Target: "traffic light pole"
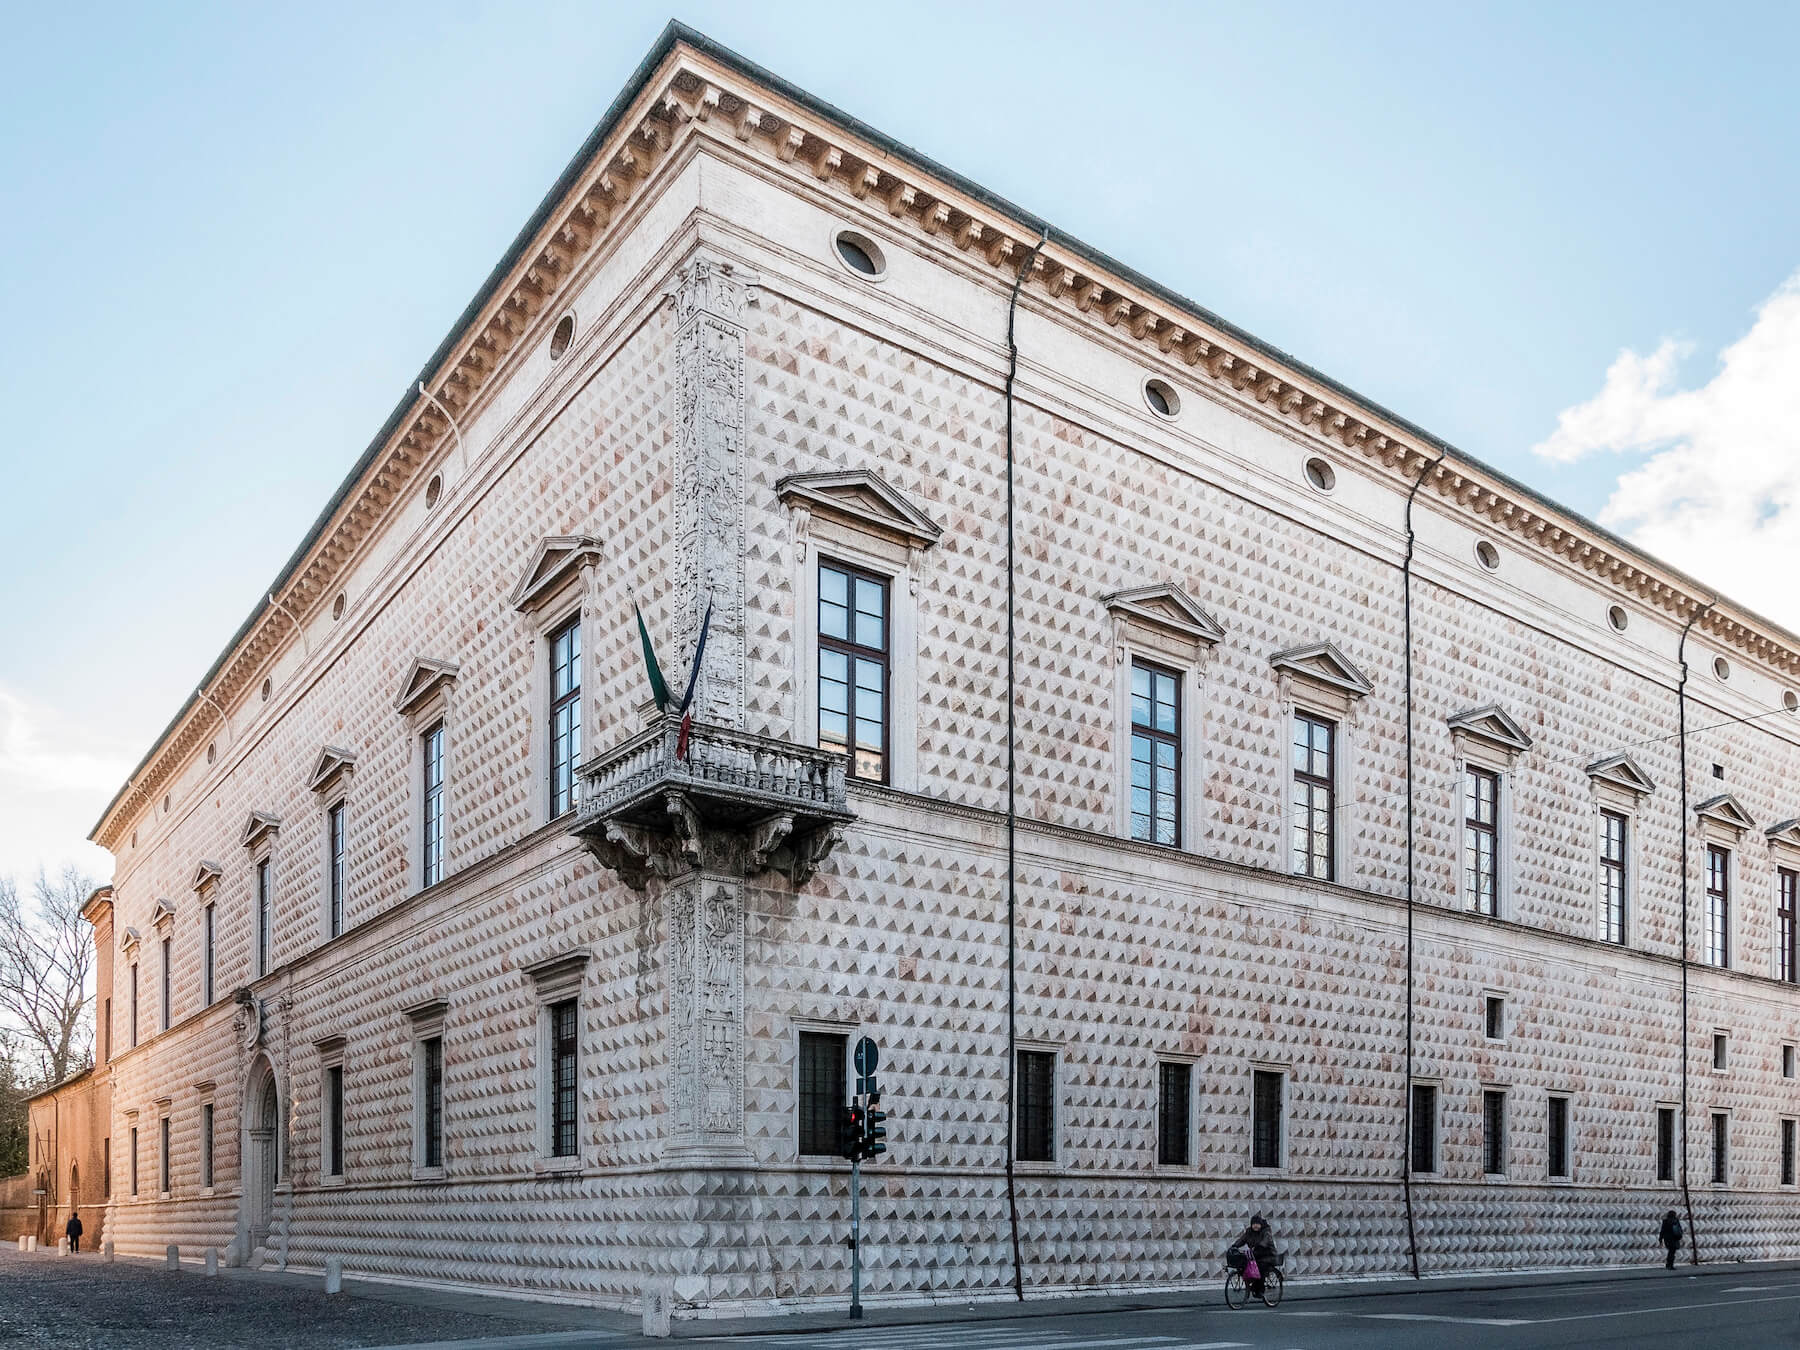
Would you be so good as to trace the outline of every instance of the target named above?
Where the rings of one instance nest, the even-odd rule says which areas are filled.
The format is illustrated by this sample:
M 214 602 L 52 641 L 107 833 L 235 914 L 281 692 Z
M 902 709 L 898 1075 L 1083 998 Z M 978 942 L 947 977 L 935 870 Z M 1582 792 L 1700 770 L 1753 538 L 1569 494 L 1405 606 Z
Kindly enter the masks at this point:
M 851 1193 L 851 1301 L 849 1314 L 850 1320 L 860 1320 L 864 1317 L 860 1297 L 860 1280 L 861 1270 L 860 1245 L 860 1157 L 852 1160 L 850 1187 Z

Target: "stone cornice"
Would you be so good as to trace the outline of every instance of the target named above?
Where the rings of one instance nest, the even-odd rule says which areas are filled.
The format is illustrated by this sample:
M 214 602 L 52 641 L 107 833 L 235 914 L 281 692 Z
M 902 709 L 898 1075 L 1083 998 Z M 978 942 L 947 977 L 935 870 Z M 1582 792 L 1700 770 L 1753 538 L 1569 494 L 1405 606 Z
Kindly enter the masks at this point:
M 726 153 L 749 155 L 842 201 L 850 212 L 884 211 L 887 223 L 954 250 L 1007 286 L 1044 229 L 1041 222 L 686 29 L 670 27 L 446 340 L 415 391 L 404 398 L 270 593 L 108 807 L 90 837 L 108 850 L 232 707 L 259 684 L 265 669 L 308 618 L 335 595 L 341 574 L 445 442 L 451 428 L 442 408 L 465 423 L 511 358 L 556 315 L 558 298 L 617 222 L 629 215 L 667 165 L 683 161 L 688 140 L 704 137 Z M 1054 237 L 1034 261 L 1025 293 L 1034 304 L 1137 350 L 1145 361 L 1342 458 L 1356 458 L 1402 487 L 1424 472 L 1439 501 L 1487 530 L 1502 531 L 1682 623 L 1709 603 L 1704 588 L 1183 299 L 1076 242 Z M 1746 611 L 1715 607 L 1697 625 L 1717 642 L 1789 676 L 1800 676 L 1800 640 Z

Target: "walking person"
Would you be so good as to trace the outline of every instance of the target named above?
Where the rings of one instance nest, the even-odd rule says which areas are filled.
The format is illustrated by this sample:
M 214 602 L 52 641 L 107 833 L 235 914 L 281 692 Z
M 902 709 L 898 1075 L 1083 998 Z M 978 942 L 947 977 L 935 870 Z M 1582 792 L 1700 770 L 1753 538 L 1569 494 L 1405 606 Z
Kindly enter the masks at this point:
M 73 1211 L 65 1226 L 65 1235 L 68 1241 L 71 1254 L 79 1254 L 81 1236 L 84 1230 L 78 1212 Z
M 1676 1210 L 1670 1208 L 1662 1219 L 1658 1239 L 1667 1251 L 1666 1269 L 1674 1269 L 1677 1252 L 1681 1246 L 1684 1236 L 1683 1228 Z

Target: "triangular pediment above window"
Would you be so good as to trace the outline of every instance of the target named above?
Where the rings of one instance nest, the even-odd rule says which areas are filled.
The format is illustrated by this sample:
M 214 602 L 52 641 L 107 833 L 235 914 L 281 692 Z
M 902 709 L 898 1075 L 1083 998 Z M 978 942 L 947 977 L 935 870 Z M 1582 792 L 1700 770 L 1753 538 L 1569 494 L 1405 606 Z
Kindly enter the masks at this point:
M 356 760 L 355 753 L 340 747 L 327 746 L 322 749 L 309 781 L 309 789 L 317 794 L 327 792 L 340 778 L 354 767 Z
M 1800 849 L 1800 818 L 1789 818 L 1769 827 L 1765 830 L 1765 834 L 1772 844 L 1780 844 Z
M 120 942 L 121 950 L 130 955 L 140 946 L 141 936 L 135 927 L 128 926 L 122 932 Z
M 412 663 L 396 701 L 396 710 L 403 714 L 411 714 L 441 689 L 454 681 L 460 672 L 460 667 L 453 663 L 417 656 Z
M 926 513 L 878 475 L 866 469 L 793 475 L 780 480 L 775 488 L 779 500 L 790 505 L 798 503 L 819 514 L 833 516 L 849 523 L 902 539 L 915 548 L 931 547 L 943 531 Z
M 1586 767 L 1587 774 L 1596 782 L 1639 796 L 1649 795 L 1655 792 L 1655 784 L 1635 761 L 1628 755 L 1620 753 L 1597 760 Z
M 1695 805 L 1695 814 L 1703 819 L 1715 822 L 1733 830 L 1742 831 L 1754 828 L 1754 820 L 1741 806 L 1731 794 L 1721 794 Z
M 1320 642 L 1279 651 L 1270 657 L 1271 665 L 1279 672 L 1328 686 L 1356 698 L 1363 697 L 1372 691 L 1372 681 L 1332 642 Z
M 153 911 L 152 924 L 160 930 L 172 926 L 176 913 L 176 906 L 172 900 L 165 898 L 159 898 Z
M 201 860 L 197 866 L 189 888 L 199 893 L 217 882 L 222 876 L 222 866 L 213 860 Z
M 1169 631 L 1198 642 L 1213 644 L 1223 639 L 1224 631 L 1221 625 L 1179 586 L 1164 584 L 1117 592 L 1103 598 L 1108 609 L 1119 617 L 1143 623 Z
M 509 601 L 515 609 L 529 610 L 560 592 L 567 581 L 582 570 L 600 560 L 603 551 L 600 539 L 585 535 L 547 537 L 539 541 L 519 581 L 513 589 Z
M 252 811 L 242 832 L 240 843 L 247 849 L 256 849 L 264 839 L 278 831 L 281 824 L 280 818 L 269 813 Z
M 1485 742 L 1493 746 L 1516 753 L 1528 750 L 1532 744 L 1532 738 L 1514 718 L 1498 705 L 1490 704 L 1453 715 L 1447 721 L 1452 733 L 1459 733 Z

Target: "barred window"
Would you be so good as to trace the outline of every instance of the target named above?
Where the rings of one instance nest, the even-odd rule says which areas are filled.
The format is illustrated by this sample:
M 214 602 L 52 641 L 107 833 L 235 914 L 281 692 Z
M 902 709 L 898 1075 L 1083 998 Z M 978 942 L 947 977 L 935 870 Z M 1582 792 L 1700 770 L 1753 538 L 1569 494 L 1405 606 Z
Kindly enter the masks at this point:
M 1160 1062 L 1159 1068 L 1158 1137 L 1158 1161 L 1160 1165 L 1185 1166 L 1191 1162 L 1190 1135 L 1190 1094 L 1192 1067 L 1186 1063 Z
M 343 1070 L 341 1065 L 332 1065 L 325 1070 L 326 1122 L 324 1169 L 326 1175 L 335 1177 L 343 1175 L 344 1111 Z
M 170 1119 L 166 1116 L 159 1119 L 159 1191 L 165 1195 L 171 1192 L 171 1159 L 170 1155 L 171 1127 Z
M 1504 1175 L 1506 1171 L 1506 1093 L 1501 1090 L 1485 1090 L 1483 1096 L 1484 1138 L 1483 1142 L 1484 1172 L 1490 1175 Z
M 421 1138 L 420 1156 L 426 1168 L 442 1167 L 443 1149 L 443 1072 L 442 1041 L 440 1037 L 431 1037 L 420 1042 L 420 1050 L 423 1087 L 423 1114 L 420 1122 Z
M 1499 798 L 1500 780 L 1498 773 L 1468 765 L 1465 776 L 1464 897 L 1467 908 L 1476 913 L 1491 916 L 1498 915 Z
M 1412 1170 L 1417 1173 L 1434 1173 L 1438 1164 L 1437 1117 L 1437 1089 L 1435 1085 L 1413 1084 L 1411 1091 L 1410 1149 Z
M 578 1038 L 579 1027 L 578 1000 L 570 999 L 552 1005 L 549 1009 L 552 1059 L 552 1086 L 551 1155 L 555 1157 L 574 1157 L 578 1155 L 578 1093 L 579 1083 Z
M 161 986 L 160 1029 L 166 1031 L 172 1026 L 172 939 L 166 937 L 161 940 Z
M 1601 868 L 1606 941 L 1622 945 L 1626 940 L 1627 873 L 1627 818 L 1622 814 L 1605 810 L 1602 814 Z
M 799 1038 L 797 1107 L 798 1117 L 798 1154 L 805 1156 L 840 1156 L 843 1149 L 842 1130 L 847 1107 L 846 1076 L 847 1035 L 827 1032 L 801 1032 Z
M 1180 846 L 1180 679 L 1174 672 L 1134 660 L 1131 671 L 1131 838 L 1176 847 Z
M 1017 1127 L 1016 1160 L 1027 1162 L 1053 1162 L 1055 1154 L 1055 1057 L 1053 1053 L 1037 1051 L 1019 1051 L 1017 1062 Z
M 1566 1178 L 1570 1175 L 1571 1155 L 1569 1132 L 1569 1098 L 1551 1095 L 1548 1099 L 1547 1138 L 1547 1174 L 1552 1178 Z
M 1657 1110 L 1656 1179 L 1663 1182 L 1673 1182 L 1675 1167 L 1676 1112 L 1674 1108 L 1664 1107 Z
M 563 814 L 576 805 L 578 787 L 575 775 L 582 752 L 581 697 L 581 629 L 579 619 L 569 622 L 552 634 L 549 640 L 551 654 L 550 761 L 550 814 L 553 818 Z
M 1297 712 L 1294 720 L 1292 801 L 1291 806 L 1293 839 L 1292 862 L 1294 874 L 1328 880 L 1334 880 L 1336 724 L 1308 713 Z
M 1784 1186 L 1792 1186 L 1796 1184 L 1796 1121 L 1792 1119 L 1783 1119 L 1780 1123 L 1780 1184 Z
M 209 1189 L 214 1186 L 214 1105 L 209 1102 L 202 1105 L 201 1112 L 200 1143 L 201 1187 Z
M 1716 1184 L 1727 1184 L 1729 1168 L 1729 1116 L 1725 1113 L 1712 1113 L 1712 1182 Z
M 1275 1168 L 1282 1166 L 1284 1134 L 1283 1122 L 1285 1074 L 1277 1071 L 1255 1070 L 1252 1076 L 1252 1167 Z
M 139 1128 L 133 1125 L 130 1130 L 130 1195 L 136 1197 L 139 1193 Z
M 1730 851 L 1717 845 L 1708 847 L 1707 898 L 1707 963 L 1724 969 L 1730 965 Z

